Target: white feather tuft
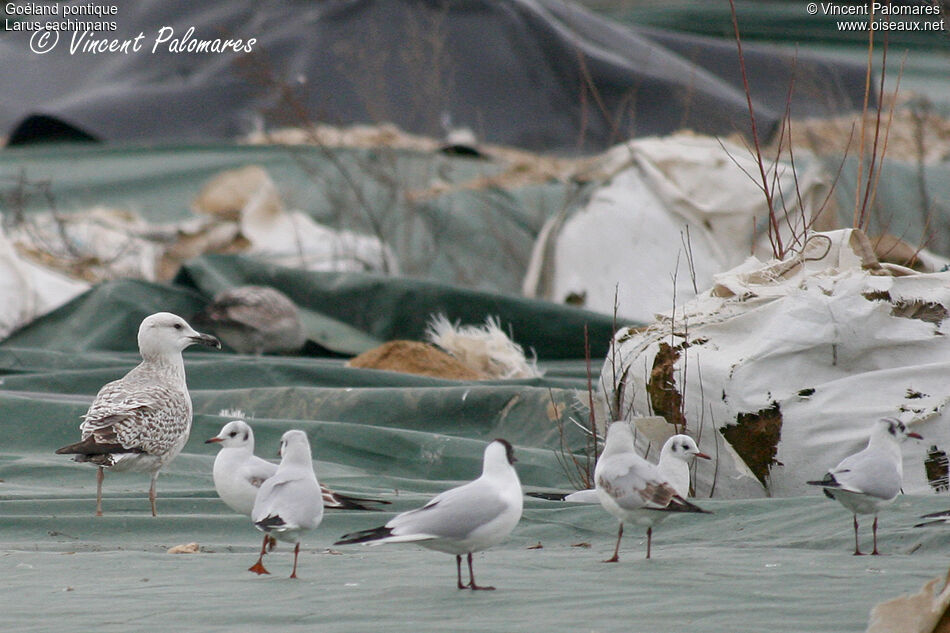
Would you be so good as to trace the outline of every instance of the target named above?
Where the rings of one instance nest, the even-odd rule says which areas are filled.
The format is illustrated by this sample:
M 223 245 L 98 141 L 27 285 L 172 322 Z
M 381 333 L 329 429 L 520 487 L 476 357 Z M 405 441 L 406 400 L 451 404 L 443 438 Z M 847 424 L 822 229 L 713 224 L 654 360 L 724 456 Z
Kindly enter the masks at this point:
M 436 314 L 431 317 L 425 333 L 426 339 L 444 350 L 462 363 L 493 378 L 529 378 L 540 377 L 543 373 L 537 366 L 536 358 L 526 358 L 523 348 L 508 337 L 501 328 L 498 318 L 489 316 L 483 326 L 452 324 L 444 314 Z

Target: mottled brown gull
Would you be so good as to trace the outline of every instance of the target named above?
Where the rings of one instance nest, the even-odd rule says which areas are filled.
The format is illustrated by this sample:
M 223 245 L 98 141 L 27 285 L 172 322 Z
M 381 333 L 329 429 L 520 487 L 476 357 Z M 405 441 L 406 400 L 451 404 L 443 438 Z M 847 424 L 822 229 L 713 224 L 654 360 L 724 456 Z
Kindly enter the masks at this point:
M 299 352 L 306 341 L 298 309 L 292 300 L 281 292 L 271 287 L 250 285 L 235 287 L 219 292 L 208 306 L 194 318 L 196 325 L 210 329 L 228 346 L 239 353 L 252 354 Z
M 187 441 L 192 423 L 192 402 L 186 383 L 182 351 L 194 343 L 220 348 L 220 343 L 215 337 L 197 332 L 179 316 L 163 312 L 149 316 L 141 323 L 138 334 L 138 345 L 143 361 L 123 377 L 102 387 L 80 424 L 81 441 L 58 449 L 56 454 L 75 454 L 75 461 L 92 463 L 98 465 L 96 516 L 102 516 L 102 485 L 105 469 L 121 472 L 149 472 L 151 476 L 149 495 L 152 515 L 156 516 L 156 482 L 159 472 L 178 455 Z

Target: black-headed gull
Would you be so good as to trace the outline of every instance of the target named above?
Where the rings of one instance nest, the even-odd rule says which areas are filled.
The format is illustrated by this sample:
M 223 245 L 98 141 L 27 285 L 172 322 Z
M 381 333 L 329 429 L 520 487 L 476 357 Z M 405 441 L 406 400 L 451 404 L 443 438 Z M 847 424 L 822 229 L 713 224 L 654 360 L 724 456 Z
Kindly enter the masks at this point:
M 213 299 L 194 319 L 198 327 L 206 327 L 217 334 L 229 347 L 242 354 L 286 353 L 299 351 L 307 341 L 300 318 L 299 310 L 292 300 L 283 293 L 269 286 L 240 286 L 220 291 Z
M 674 512 L 706 513 L 708 512 L 685 500 L 667 480 L 657 467 L 639 456 L 635 450 L 632 429 L 627 421 L 615 421 L 608 428 L 604 449 L 597 462 L 594 475 L 597 494 L 603 507 L 620 521 L 614 556 L 604 562 L 619 562 L 619 549 L 623 533 L 624 522 L 631 522 L 647 527 L 647 559 L 651 558 L 652 527 Z M 688 489 L 688 473 L 686 486 Z
M 894 501 L 901 489 L 902 483 L 902 460 L 900 444 L 908 438 L 922 439 L 918 433 L 908 431 L 901 420 L 889 417 L 876 421 L 872 426 L 867 447 L 861 451 L 845 458 L 819 481 L 807 481 L 812 485 L 821 486 L 826 496 L 839 502 L 852 513 L 855 539 L 855 555 L 861 555 L 858 536 L 858 515 L 870 514 L 874 516 L 872 529 L 873 539 L 873 555 L 879 555 L 876 538 L 879 511 Z
M 217 443 L 221 447 L 215 459 L 213 467 L 213 478 L 216 491 L 224 503 L 236 512 L 250 516 L 257 493 L 262 483 L 276 472 L 278 465 L 254 455 L 255 442 L 253 431 L 249 424 L 242 420 L 233 420 L 224 425 L 217 435 L 209 439 L 204 443 Z M 389 501 L 356 497 L 338 493 L 321 484 L 324 507 L 330 509 L 363 510 L 371 511 L 377 509 L 365 504 L 389 504 Z
M 297 578 L 296 574 L 301 534 L 314 529 L 322 522 L 324 510 L 321 490 L 313 469 L 310 445 L 305 432 L 298 430 L 288 430 L 281 438 L 280 454 L 282 458 L 274 475 L 263 482 L 257 494 L 251 515 L 255 527 L 268 535 L 283 541 L 295 543 L 293 568 L 290 578 Z M 269 573 L 262 565 L 264 551 L 262 547 L 261 556 L 251 570 L 260 573 Z
M 711 459 L 708 455 L 700 451 L 694 439 L 686 434 L 678 434 L 667 439 L 660 452 L 657 468 L 662 478 L 670 484 L 682 498 L 689 497 L 690 477 L 689 467 L 694 458 Z M 526 494 L 534 497 L 549 500 L 579 503 L 600 504 L 600 499 L 595 489 L 586 489 L 567 494 L 562 493 L 530 492 Z
M 343 535 L 336 545 L 359 543 L 379 544 L 386 543 L 413 542 L 427 548 L 455 555 L 457 566 L 457 585 L 459 589 L 491 590 L 495 587 L 477 585 L 473 573 L 472 554 L 490 547 L 506 539 L 522 517 L 523 495 L 519 479 L 513 465 L 515 461 L 512 445 L 504 439 L 496 439 L 485 448 L 482 475 L 473 481 L 439 494 L 422 507 L 399 514 L 381 527 Z M 461 563 L 463 554 L 467 555 L 469 585 L 463 585 Z
M 81 441 L 58 449 L 56 454 L 74 454 L 75 461 L 92 463 L 97 466 L 97 489 L 96 516 L 102 516 L 102 486 L 105 468 L 116 472 L 149 472 L 151 476 L 149 495 L 152 515 L 156 516 L 156 483 L 160 470 L 171 462 L 186 444 L 192 424 L 192 402 L 186 383 L 182 351 L 193 344 L 198 344 L 220 348 L 220 343 L 215 337 L 197 332 L 182 317 L 166 312 L 149 315 L 142 321 L 138 333 L 138 345 L 143 361 L 121 378 L 102 386 L 80 425 Z

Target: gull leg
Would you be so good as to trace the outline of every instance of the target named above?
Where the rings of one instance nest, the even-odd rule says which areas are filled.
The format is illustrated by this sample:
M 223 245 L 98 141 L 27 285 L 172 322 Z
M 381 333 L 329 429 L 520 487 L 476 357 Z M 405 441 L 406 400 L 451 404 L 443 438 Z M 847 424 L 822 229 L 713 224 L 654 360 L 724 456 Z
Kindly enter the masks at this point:
M 104 478 L 104 470 L 102 466 L 99 466 L 97 472 L 97 491 L 96 512 L 95 516 L 102 516 L 102 486 Z
M 462 559 L 461 555 L 456 555 L 457 571 L 457 585 L 458 589 L 464 589 L 468 587 L 462 584 L 462 580 L 461 563 Z
M 602 562 L 614 563 L 619 561 L 619 549 L 623 533 L 623 523 L 621 522 L 619 527 L 617 540 L 614 553 L 611 558 L 603 561 Z
M 854 555 L 858 556 L 863 555 L 859 548 L 858 531 L 858 523 L 857 516 L 855 513 L 853 516 L 853 520 L 855 539 L 855 548 Z
M 470 551 L 467 556 L 467 560 L 468 564 L 470 581 L 469 587 L 473 590 L 493 590 L 496 588 L 492 586 L 481 586 L 477 585 L 474 578 L 473 569 L 473 557 Z
M 262 561 L 267 549 L 268 543 L 272 537 L 265 533 L 260 554 L 257 562 L 247 570 L 257 573 L 259 575 L 271 573 L 263 566 Z
M 880 555 L 877 547 L 877 534 L 878 518 L 876 514 L 872 525 L 873 545 L 872 555 Z
M 157 479 L 158 475 L 158 470 L 152 474 L 149 492 L 149 498 L 151 509 L 152 516 L 155 517 L 157 516 L 156 502 L 157 497 L 156 488 Z
M 652 526 L 649 526 L 647 530 L 647 544 L 646 559 L 651 559 L 651 552 L 652 530 Z
M 296 575 L 297 567 L 297 563 L 300 546 L 299 540 L 295 545 L 294 554 L 294 560 L 292 572 L 289 578 L 297 579 L 297 573 Z

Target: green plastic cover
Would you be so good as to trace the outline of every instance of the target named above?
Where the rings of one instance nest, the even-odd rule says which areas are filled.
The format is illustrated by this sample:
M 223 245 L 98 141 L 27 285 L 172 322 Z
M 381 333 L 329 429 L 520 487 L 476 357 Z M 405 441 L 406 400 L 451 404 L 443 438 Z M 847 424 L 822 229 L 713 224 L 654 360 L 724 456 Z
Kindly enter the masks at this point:
M 498 587 L 493 593 L 457 591 L 453 557 L 411 545 L 335 547 L 331 544 L 346 532 L 380 526 L 396 512 L 416 507 L 438 492 L 478 476 L 485 443 L 500 436 L 514 443 L 524 490 L 571 490 L 565 459 L 581 456 L 587 378 L 581 334 L 586 322 L 598 357 L 612 326 L 608 318 L 569 308 L 412 280 L 288 271 L 233 257 L 210 257 L 191 262 L 172 286 L 123 281 L 99 286 L 0 343 L 0 612 L 7 631 L 453 631 L 863 631 L 873 604 L 912 590 L 946 571 L 950 529 L 913 529 L 917 515 L 936 509 L 933 498 L 903 497 L 880 518 L 881 557 L 852 557 L 851 516 L 823 496 L 751 501 L 695 500 L 715 514 L 672 518 L 654 531 L 653 560 L 644 560 L 644 533 L 628 525 L 618 565 L 600 563 L 612 550 L 618 524 L 599 507 L 526 498 L 524 517 L 507 542 L 474 557 L 478 582 Z M 94 517 L 95 471 L 53 451 L 78 439 L 78 422 L 101 385 L 124 374 L 139 361 L 133 338 L 142 315 L 162 308 L 188 315 L 226 284 L 267 282 L 278 286 L 316 314 L 339 324 L 343 349 L 356 340 L 419 336 L 427 314 L 437 308 L 466 321 L 498 313 L 519 341 L 537 351 L 545 378 L 518 381 L 460 382 L 345 367 L 341 356 L 244 356 L 223 351 L 185 350 L 186 370 L 196 412 L 191 437 L 183 452 L 158 478 L 158 518 L 149 516 L 146 474 L 106 474 L 103 517 Z M 216 447 L 202 443 L 239 414 L 255 427 L 258 454 L 275 460 L 279 437 L 286 429 L 301 428 L 310 436 L 319 480 L 340 492 L 391 501 L 381 512 L 329 511 L 319 529 L 304 536 L 297 581 L 288 580 L 292 556 L 286 544 L 267 556 L 268 578 L 248 573 L 261 539 L 247 517 L 234 514 L 215 496 L 211 473 Z M 196 554 L 168 554 L 168 547 L 197 542 Z

